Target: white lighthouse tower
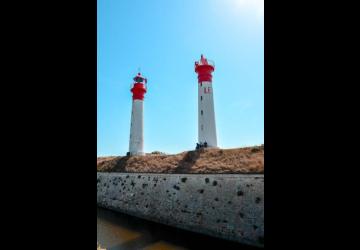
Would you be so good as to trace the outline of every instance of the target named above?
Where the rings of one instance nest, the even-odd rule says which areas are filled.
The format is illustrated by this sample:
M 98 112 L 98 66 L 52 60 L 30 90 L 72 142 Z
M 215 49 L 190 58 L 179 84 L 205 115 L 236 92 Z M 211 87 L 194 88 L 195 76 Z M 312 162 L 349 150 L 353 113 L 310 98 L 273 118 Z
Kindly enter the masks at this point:
M 207 147 L 217 147 L 217 141 L 215 120 L 214 103 L 213 97 L 212 78 L 212 73 L 216 67 L 212 61 L 208 60 L 201 54 L 201 59 L 195 62 L 195 71 L 198 75 L 198 141 L 200 144 L 207 145 Z
M 134 78 L 134 82 L 131 88 L 133 102 L 132 100 L 131 126 L 130 131 L 129 154 L 132 155 L 144 155 L 143 144 L 144 143 L 143 136 L 143 105 L 144 95 L 146 92 L 146 87 L 147 79 L 143 77 L 139 72 Z

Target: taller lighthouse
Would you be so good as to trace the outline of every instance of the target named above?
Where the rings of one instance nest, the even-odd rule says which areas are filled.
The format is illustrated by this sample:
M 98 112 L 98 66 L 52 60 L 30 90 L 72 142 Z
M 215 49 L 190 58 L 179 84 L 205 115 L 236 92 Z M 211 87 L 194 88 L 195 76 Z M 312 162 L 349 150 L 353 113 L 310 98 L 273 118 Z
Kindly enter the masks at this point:
M 198 75 L 198 141 L 200 144 L 204 144 L 210 147 L 217 147 L 217 141 L 215 120 L 214 103 L 213 96 L 212 77 L 212 73 L 215 68 L 213 61 L 207 60 L 202 54 L 200 60 L 195 62 L 195 71 Z
M 139 73 L 133 78 L 134 82 L 131 87 L 132 97 L 132 104 L 131 123 L 130 134 L 129 151 L 130 155 L 144 155 L 143 144 L 144 144 L 143 133 L 143 106 L 144 96 L 147 90 L 146 83 L 147 85 L 147 79 L 140 74 L 142 73 Z

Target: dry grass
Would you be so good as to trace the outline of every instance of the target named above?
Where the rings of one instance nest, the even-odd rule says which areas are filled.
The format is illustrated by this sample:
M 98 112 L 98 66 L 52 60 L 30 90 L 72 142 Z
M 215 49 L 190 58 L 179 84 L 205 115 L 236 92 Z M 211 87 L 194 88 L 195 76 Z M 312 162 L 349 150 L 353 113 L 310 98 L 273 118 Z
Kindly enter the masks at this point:
M 102 163 L 102 162 L 110 160 L 115 158 L 115 156 L 110 156 L 106 157 L 97 157 L 97 164 Z
M 150 154 L 143 156 L 106 157 L 99 157 L 97 164 L 97 171 L 102 172 L 118 172 L 141 173 L 192 173 L 196 174 L 205 173 L 264 173 L 264 145 L 251 147 L 231 149 L 218 149 L 210 148 L 193 151 L 189 151 L 174 155 L 164 155 Z

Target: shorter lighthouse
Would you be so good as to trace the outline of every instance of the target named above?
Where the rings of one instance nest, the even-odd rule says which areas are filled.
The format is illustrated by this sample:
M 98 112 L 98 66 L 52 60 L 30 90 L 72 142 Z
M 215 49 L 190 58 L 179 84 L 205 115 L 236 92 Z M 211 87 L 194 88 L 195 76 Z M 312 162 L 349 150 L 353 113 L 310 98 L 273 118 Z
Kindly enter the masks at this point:
M 140 74 L 142 73 L 138 73 L 134 78 L 134 82 L 131 87 L 132 97 L 132 102 L 131 125 L 130 131 L 129 154 L 132 155 L 144 155 L 143 144 L 144 144 L 143 133 L 143 106 L 144 96 L 147 90 L 146 83 L 147 85 L 147 79 Z
M 215 65 L 212 61 L 208 60 L 201 54 L 201 59 L 195 62 L 195 71 L 198 75 L 198 142 L 201 145 L 205 145 L 208 147 L 217 147 L 217 140 L 215 120 L 214 101 L 213 95 L 212 78 L 212 73 L 215 69 Z

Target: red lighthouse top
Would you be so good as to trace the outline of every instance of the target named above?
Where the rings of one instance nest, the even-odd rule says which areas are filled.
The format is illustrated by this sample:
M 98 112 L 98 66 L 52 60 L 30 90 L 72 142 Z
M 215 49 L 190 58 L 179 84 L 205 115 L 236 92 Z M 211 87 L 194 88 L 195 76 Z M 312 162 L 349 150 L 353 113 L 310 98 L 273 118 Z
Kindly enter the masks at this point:
M 198 73 L 198 82 L 210 81 L 211 83 L 212 79 L 212 72 L 213 72 L 215 68 L 215 64 L 210 60 L 207 60 L 202 54 L 200 60 L 195 62 L 195 72 Z
M 146 87 L 147 79 L 140 74 L 142 73 L 139 73 L 133 78 L 134 82 L 132 86 L 131 91 L 133 94 L 133 100 L 142 100 L 144 99 L 144 95 L 146 92 Z

